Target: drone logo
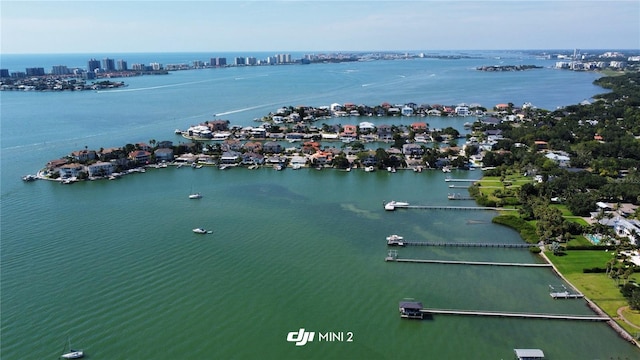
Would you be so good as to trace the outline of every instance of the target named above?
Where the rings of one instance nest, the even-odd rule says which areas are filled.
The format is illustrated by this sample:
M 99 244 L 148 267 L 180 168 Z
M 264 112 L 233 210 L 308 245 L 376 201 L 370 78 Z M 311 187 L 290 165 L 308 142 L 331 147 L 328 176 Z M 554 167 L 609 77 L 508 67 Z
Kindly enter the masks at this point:
M 295 332 L 289 332 L 287 336 L 287 341 L 290 342 L 295 342 L 296 347 L 297 346 L 302 346 L 306 345 L 307 342 L 312 342 L 314 338 L 315 334 L 315 332 L 306 332 L 304 328 L 300 328 L 299 331 Z

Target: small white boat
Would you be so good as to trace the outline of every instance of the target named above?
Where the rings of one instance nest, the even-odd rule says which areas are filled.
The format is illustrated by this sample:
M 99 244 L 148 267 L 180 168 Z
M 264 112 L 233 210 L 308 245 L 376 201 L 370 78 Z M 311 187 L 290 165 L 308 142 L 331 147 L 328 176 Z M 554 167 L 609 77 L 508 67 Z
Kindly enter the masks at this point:
M 371 172 L 375 171 L 375 167 L 371 166 L 368 166 L 364 168 L 365 172 Z
M 26 182 L 29 182 L 37 180 L 37 176 L 29 174 L 22 177 L 22 180 Z
M 296 163 L 292 165 L 292 169 L 294 170 L 298 170 L 302 168 L 302 165 L 297 163 Z
M 198 199 L 202 198 L 202 195 L 199 193 L 193 193 L 189 195 L 189 199 Z
M 446 166 L 445 165 L 442 169 L 442 172 L 446 173 L 450 173 L 451 171 L 450 167 Z
M 392 234 L 386 238 L 387 240 L 388 245 L 395 246 L 404 246 L 404 244 L 403 237 L 396 234 Z
M 78 359 L 84 357 L 84 353 L 83 350 L 77 350 L 71 349 L 70 340 L 69 342 L 69 350 L 65 352 L 66 347 L 66 345 L 64 350 L 63 348 L 63 353 L 60 358 L 69 359 Z
M 83 351 L 79 350 L 70 350 L 70 352 L 62 354 L 61 357 L 65 359 L 78 359 L 84 357 L 84 355 Z
M 208 230 L 207 230 L 203 228 L 195 228 L 192 230 L 194 233 L 201 234 L 210 234 L 213 232 Z
M 409 203 L 407 202 L 403 202 L 391 201 L 385 204 L 384 205 L 384 209 L 388 211 L 393 211 L 397 208 L 405 208 L 409 206 Z

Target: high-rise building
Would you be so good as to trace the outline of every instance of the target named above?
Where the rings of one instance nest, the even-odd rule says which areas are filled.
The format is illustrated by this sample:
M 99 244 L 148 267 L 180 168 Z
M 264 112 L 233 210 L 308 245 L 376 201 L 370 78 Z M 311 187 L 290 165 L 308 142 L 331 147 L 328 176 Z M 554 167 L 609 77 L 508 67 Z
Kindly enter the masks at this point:
M 29 76 L 40 76 L 45 75 L 44 68 L 40 67 L 36 67 L 32 68 L 26 68 L 26 75 Z
M 127 66 L 127 62 L 125 60 L 121 59 L 120 58 L 117 62 L 117 70 L 120 71 L 126 71 L 128 70 Z
M 257 59 L 254 57 L 249 57 L 245 58 L 245 64 L 248 65 L 256 65 L 257 63 Z
M 66 75 L 70 73 L 70 72 L 66 65 L 57 65 L 52 67 L 52 72 L 50 72 L 54 75 Z
M 100 69 L 100 61 L 97 60 L 92 58 L 88 61 L 87 70 L 89 72 L 93 72 Z
M 115 71 L 115 63 L 114 59 L 106 58 L 104 58 L 102 62 L 103 64 L 102 68 L 106 71 Z
M 227 65 L 227 59 L 224 57 L 217 57 L 216 59 L 215 66 L 222 67 Z
M 6 77 L 7 79 L 10 75 L 9 74 L 9 70 L 7 69 L 0 69 L 0 77 L 4 78 Z
M 241 65 L 245 65 L 245 58 L 243 57 L 236 57 L 235 60 L 235 65 L 237 66 Z

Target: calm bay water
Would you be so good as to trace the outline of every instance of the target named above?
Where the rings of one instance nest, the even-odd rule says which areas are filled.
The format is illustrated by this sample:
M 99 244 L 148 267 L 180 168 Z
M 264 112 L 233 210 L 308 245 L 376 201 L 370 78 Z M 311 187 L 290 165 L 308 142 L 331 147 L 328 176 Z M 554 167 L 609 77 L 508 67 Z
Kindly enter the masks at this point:
M 481 73 L 472 69 L 479 65 L 530 63 L 550 66 L 552 62 L 515 56 L 507 58 L 389 61 L 319 65 L 195 70 L 127 79 L 128 88 L 107 92 L 57 93 L 1 93 L 1 289 L 2 359 L 58 357 L 68 337 L 93 359 L 326 358 L 396 359 L 420 356 L 451 359 L 490 359 L 513 358 L 512 348 L 542 348 L 549 359 L 636 358 L 639 352 L 602 323 L 442 316 L 421 322 L 400 320 L 397 311 L 398 300 L 409 297 L 422 301 L 426 307 L 578 314 L 592 314 L 582 301 L 552 301 L 547 288 L 560 282 L 549 269 L 386 263 L 385 236 L 395 232 L 415 241 L 521 242 L 516 232 L 490 223 L 493 213 L 415 210 L 384 212 L 383 200 L 405 200 L 417 204 L 448 204 L 446 176 L 439 172 L 374 173 L 306 170 L 277 172 L 272 170 L 153 169 L 115 181 L 97 181 L 64 186 L 51 182 L 22 183 L 19 176 L 37 171 L 48 161 L 80 149 L 118 146 L 151 139 L 181 141 L 172 130 L 211 119 L 214 112 L 238 125 L 253 125 L 253 119 L 283 106 L 304 104 L 318 106 L 334 103 L 479 103 L 488 107 L 504 102 L 522 103 L 526 101 L 547 109 L 579 102 L 603 91 L 591 84 L 596 75 L 546 69 L 514 73 Z M 526 250 L 433 248 L 399 248 L 400 256 L 411 258 L 484 261 L 540 262 Z M 317 332 L 352 332 L 352 342 L 312 342 L 300 348 L 286 341 L 287 333 L 301 329 Z M 327 123 L 355 123 L 365 120 L 381 123 L 410 123 L 412 119 L 369 119 L 327 119 Z M 461 130 L 466 119 L 428 118 L 431 127 L 453 126 Z M 47 56 L 9 60 L 43 66 L 49 63 Z M 215 233 L 203 236 L 191 233 L 193 227 L 211 228 Z M 478 172 L 454 172 L 453 177 L 478 178 Z M 186 199 L 192 188 L 205 196 L 198 201 Z M 207 59 L 205 55 L 181 54 L 186 59 Z

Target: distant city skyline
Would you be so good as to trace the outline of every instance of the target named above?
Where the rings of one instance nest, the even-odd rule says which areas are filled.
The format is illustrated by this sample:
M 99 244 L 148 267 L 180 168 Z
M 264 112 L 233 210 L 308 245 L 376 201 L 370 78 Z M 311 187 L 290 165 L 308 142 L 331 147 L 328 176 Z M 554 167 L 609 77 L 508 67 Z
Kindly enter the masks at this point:
M 0 3 L 1 37 L 1 53 L 6 54 L 167 52 L 203 52 L 280 51 L 284 52 L 331 51 L 471 50 L 530 49 L 640 49 L 640 0 L 566 0 L 496 1 L 492 0 L 446 1 L 425 0 L 419 1 L 181 1 L 4 1 Z

